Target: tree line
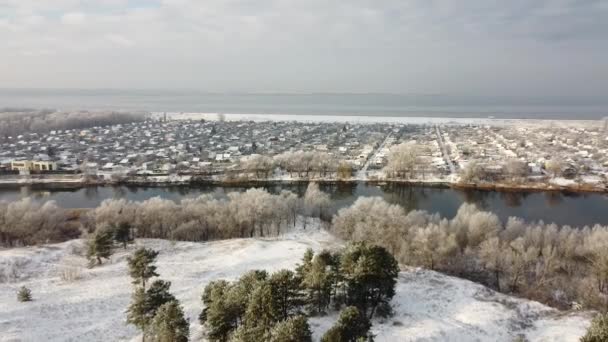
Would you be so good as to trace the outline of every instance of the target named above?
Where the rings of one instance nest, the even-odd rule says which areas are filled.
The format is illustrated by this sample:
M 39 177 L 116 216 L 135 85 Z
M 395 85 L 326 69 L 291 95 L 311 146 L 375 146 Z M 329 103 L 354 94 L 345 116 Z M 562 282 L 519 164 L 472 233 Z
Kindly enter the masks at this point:
M 348 179 L 352 177 L 353 171 L 353 166 L 348 162 L 337 157 L 331 153 L 312 151 L 298 151 L 294 152 L 285 152 L 272 157 L 256 154 L 250 156 L 241 162 L 241 170 L 258 179 L 262 179 L 269 178 L 277 168 L 287 173 L 293 178 L 308 179 L 312 179 L 316 177 L 323 178 L 329 178 Z
M 334 216 L 331 229 L 337 235 L 349 241 L 367 241 L 387 248 L 403 264 L 423 267 L 480 282 L 503 292 L 516 294 L 543 302 L 558 308 L 584 307 L 604 310 L 608 305 L 608 228 L 598 225 L 592 227 L 574 228 L 541 222 L 527 223 L 518 218 L 511 217 L 504 225 L 495 214 L 479 210 L 473 204 L 463 204 L 453 219 L 442 218 L 438 215 L 416 210 L 408 213 L 400 206 L 392 205 L 377 197 L 358 199 L 351 207 L 342 209 Z
M 272 194 L 262 189 L 250 189 L 244 192 L 231 192 L 224 198 L 217 198 L 208 194 L 195 198 L 184 199 L 179 203 L 157 197 L 140 202 L 129 201 L 122 199 L 108 199 L 92 210 L 73 211 L 59 207 L 54 201 L 38 202 L 28 198 L 13 202 L 0 201 L 0 246 L 14 247 L 65 241 L 81 236 L 81 227 L 90 234 L 95 233 L 99 239 L 107 239 L 115 234 L 120 234 L 117 242 L 137 238 L 158 238 L 189 241 L 203 241 L 241 237 L 268 236 L 275 236 L 285 231 L 300 219 L 304 219 L 304 225 L 312 217 L 320 217 L 328 220 L 332 217 L 329 208 L 331 202 L 328 194 L 321 191 L 317 183 L 310 183 L 303 197 L 288 191 Z
M 0 140 L 6 139 L 10 136 L 14 137 L 20 134 L 31 133 L 39 133 L 54 130 L 79 129 L 99 126 L 103 126 L 145 121 L 148 115 L 144 113 L 118 112 L 94 112 L 84 111 L 64 112 L 52 110 L 36 110 L 26 109 L 22 111 L 16 110 L 4 111 L 0 110 Z

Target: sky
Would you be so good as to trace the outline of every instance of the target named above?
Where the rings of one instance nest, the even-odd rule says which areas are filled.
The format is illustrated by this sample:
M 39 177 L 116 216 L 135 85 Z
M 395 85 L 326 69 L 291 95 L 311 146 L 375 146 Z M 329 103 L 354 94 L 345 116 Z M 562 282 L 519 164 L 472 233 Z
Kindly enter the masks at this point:
M 50 88 L 189 89 L 217 92 L 385 92 L 391 93 L 532 96 L 608 96 L 608 0 L 443 0 L 71 0 L 0 0 L 0 88 Z

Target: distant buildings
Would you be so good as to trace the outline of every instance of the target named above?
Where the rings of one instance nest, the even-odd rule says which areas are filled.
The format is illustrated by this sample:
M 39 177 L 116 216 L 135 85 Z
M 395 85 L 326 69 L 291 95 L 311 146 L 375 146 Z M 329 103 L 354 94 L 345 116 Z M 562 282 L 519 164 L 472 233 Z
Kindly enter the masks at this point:
M 17 161 L 11 161 L 11 170 L 23 172 L 26 171 L 54 171 L 58 170 L 57 162 L 42 161 L 38 161 L 21 160 Z

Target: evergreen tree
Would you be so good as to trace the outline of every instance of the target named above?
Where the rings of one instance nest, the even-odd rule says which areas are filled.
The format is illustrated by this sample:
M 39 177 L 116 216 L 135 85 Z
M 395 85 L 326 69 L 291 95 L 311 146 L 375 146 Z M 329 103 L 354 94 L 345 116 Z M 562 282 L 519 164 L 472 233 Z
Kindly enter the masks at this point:
M 314 251 L 310 248 L 308 248 L 305 252 L 304 257 L 303 255 L 302 263 L 297 265 L 296 270 L 296 275 L 300 282 L 303 281 L 304 278 L 309 269 L 310 269 L 314 255 Z
M 314 257 L 310 266 L 303 279 L 303 284 L 308 292 L 308 303 L 312 311 L 318 313 L 322 313 L 327 306 L 329 305 L 331 293 L 331 280 L 328 273 L 327 266 L 322 258 L 318 256 Z
M 133 284 L 140 284 L 145 290 L 146 286 L 146 281 L 152 277 L 159 275 L 156 272 L 156 267 L 153 263 L 158 255 L 158 252 L 153 250 L 142 247 L 138 249 L 134 252 L 132 256 L 128 257 L 129 274 L 133 279 Z
M 134 241 L 131 235 L 131 227 L 128 222 L 121 222 L 115 227 L 114 228 L 114 240 L 118 242 L 123 244 L 123 248 L 126 249 L 127 243 Z
M 150 317 L 147 314 L 147 306 L 146 295 L 145 290 L 141 287 L 137 287 L 132 295 L 131 302 L 127 310 L 127 323 L 135 326 L 141 330 L 145 334 L 145 330 Z
M 132 324 L 139 328 L 143 332 L 144 340 L 147 333 L 147 329 L 158 310 L 163 304 L 176 300 L 174 296 L 169 291 L 171 283 L 160 280 L 155 280 L 147 291 L 142 287 L 138 286 L 133 294 L 131 303 L 127 310 L 127 323 Z
M 302 315 L 298 315 L 287 319 L 276 324 L 270 332 L 270 342 L 312 342 L 312 334 L 306 317 Z
M 272 289 L 269 283 L 265 282 L 259 284 L 253 292 L 247 307 L 245 315 L 245 322 L 244 326 L 249 341 L 263 341 L 267 340 L 271 329 L 278 320 L 279 313 L 273 302 Z
M 273 305 L 277 309 L 280 320 L 285 320 L 302 305 L 302 300 L 300 292 L 300 284 L 294 273 L 289 270 L 281 270 L 271 275 L 269 282 L 272 291 Z
M 593 319 L 589 328 L 586 334 L 581 338 L 581 342 L 603 342 L 608 341 L 608 313 L 600 313 Z
M 353 306 L 351 306 L 344 309 L 340 314 L 339 319 L 333 327 L 324 334 L 321 340 L 323 342 L 356 342 L 362 340 L 366 340 L 371 324 L 366 315 L 357 308 Z
M 330 284 L 331 292 L 331 296 L 333 296 L 334 303 L 337 309 L 338 309 L 343 302 L 343 297 L 342 293 L 339 293 L 340 288 L 340 284 L 344 281 L 340 269 L 340 260 L 341 256 L 340 252 L 332 253 L 326 250 L 324 250 L 319 253 L 319 258 L 321 258 L 328 267 L 328 280 Z
M 113 251 L 113 231 L 105 227 L 103 227 L 96 230 L 96 231 L 90 238 L 87 245 L 87 257 L 91 265 L 93 265 L 95 261 L 98 266 L 102 263 L 102 259 L 108 259 L 112 255 Z
M 229 293 L 234 292 L 234 286 L 224 280 L 210 282 L 205 288 L 202 299 L 205 306 L 199 318 L 200 322 L 208 327 L 208 338 L 212 341 L 226 341 L 231 332 L 238 328 L 240 322 L 241 310 L 240 305 L 238 301 L 229 299 Z
M 22 286 L 17 293 L 17 298 L 19 302 L 25 302 L 32 301 L 32 297 L 31 290 L 28 288 L 24 286 Z
M 160 280 L 155 280 L 150 287 L 146 292 L 146 315 L 150 318 L 154 317 L 158 309 L 164 304 L 176 300 L 176 299 L 169 291 L 171 284 L 171 282 Z
M 176 300 L 172 300 L 159 307 L 155 316 L 151 324 L 150 334 L 152 342 L 187 342 L 189 339 L 189 323 L 185 318 L 182 308 Z
M 399 270 L 397 261 L 387 250 L 382 247 L 376 246 L 369 246 L 364 243 L 357 243 L 349 246 L 342 255 L 340 269 L 346 285 L 347 297 L 347 304 L 356 306 L 364 313 L 369 312 L 369 318 L 372 318 L 378 305 L 383 303 L 387 305 L 395 294 L 395 286 Z
M 298 315 L 297 316 L 291 317 L 281 322 L 277 323 L 271 332 L 271 342 L 308 342 L 312 341 L 312 333 L 306 316 Z

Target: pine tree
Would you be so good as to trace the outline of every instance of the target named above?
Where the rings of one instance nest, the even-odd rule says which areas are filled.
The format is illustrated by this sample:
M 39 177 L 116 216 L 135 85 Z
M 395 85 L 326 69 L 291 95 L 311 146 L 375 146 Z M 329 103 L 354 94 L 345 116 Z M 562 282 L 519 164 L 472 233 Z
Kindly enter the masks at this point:
M 132 295 L 132 299 L 130 304 L 127 310 L 127 323 L 134 325 L 141 330 L 145 334 L 146 327 L 149 320 L 149 316 L 147 314 L 147 306 L 146 295 L 145 291 L 142 287 L 138 287 Z
M 220 280 L 211 282 L 206 286 L 202 297 L 205 307 L 199 317 L 200 323 L 206 326 L 208 330 L 208 338 L 212 341 L 226 341 L 229 334 L 239 327 L 240 317 L 242 315 L 240 305 L 237 300 L 229 299 L 229 293 L 235 293 L 233 285 L 224 280 Z
M 121 222 L 115 227 L 114 228 L 114 240 L 118 242 L 123 244 L 123 248 L 126 249 L 127 243 L 134 241 L 131 235 L 131 227 L 128 222 Z
M 364 243 L 357 243 L 349 246 L 342 255 L 340 269 L 346 283 L 347 297 L 348 304 L 358 307 L 361 311 L 365 313 L 369 310 L 369 318 L 372 318 L 378 305 L 383 303 L 388 304 L 395 294 L 395 286 L 399 270 L 397 261 L 387 250 L 382 247 L 376 246 L 369 246 Z
M 177 300 L 169 291 L 171 283 L 161 280 L 156 280 L 151 285 L 147 291 L 143 287 L 138 286 L 133 294 L 131 303 L 127 311 L 127 323 L 132 324 L 139 328 L 143 332 L 144 340 L 147 333 L 147 328 L 156 314 L 159 308 L 166 303 Z
M 581 338 L 581 342 L 603 342 L 608 341 L 608 313 L 600 313 L 592 320 L 591 325 L 588 329 L 587 333 Z
M 96 231 L 91 237 L 88 242 L 87 249 L 87 258 L 92 266 L 95 262 L 98 266 L 102 263 L 102 259 L 108 259 L 112 255 L 113 251 L 113 232 L 106 227 L 102 227 L 97 229 Z
M 177 300 L 169 291 L 171 284 L 171 282 L 160 280 L 155 280 L 150 287 L 146 292 L 146 307 L 146 315 L 150 318 L 154 317 L 157 311 L 160 307 L 166 303 Z
M 157 276 L 156 267 L 153 263 L 158 255 L 158 252 L 153 250 L 142 247 L 135 251 L 132 256 L 128 257 L 129 274 L 133 279 L 133 284 L 140 284 L 145 291 L 146 285 L 146 281 L 152 277 Z
M 331 280 L 328 273 L 327 266 L 322 258 L 318 256 L 313 258 L 312 263 L 307 271 L 303 280 L 303 284 L 308 292 L 308 303 L 313 312 L 322 313 L 327 306 L 329 305 L 331 293 Z
M 187 342 L 189 339 L 189 323 L 185 318 L 182 308 L 176 300 L 174 300 L 164 304 L 158 308 L 157 312 L 151 324 L 150 332 L 151 340 L 154 342 Z
M 32 301 L 32 297 L 31 290 L 28 288 L 24 286 L 22 286 L 17 293 L 17 298 L 19 302 L 25 302 Z
M 303 301 L 300 292 L 300 284 L 294 273 L 289 270 L 281 270 L 271 275 L 269 282 L 271 288 L 273 300 L 273 305 L 279 313 L 279 318 L 283 320 L 287 319 L 293 312 L 297 311 L 302 304 Z
M 312 341 L 312 334 L 306 317 L 302 315 L 298 315 L 287 319 L 276 324 L 271 331 L 270 336 L 270 342 L 308 342 Z
M 314 251 L 310 248 L 308 248 L 305 252 L 301 264 L 297 265 L 296 270 L 296 276 L 298 277 L 299 281 L 302 281 L 310 268 L 312 263 L 312 260 L 314 256 Z
M 352 306 L 346 308 L 341 312 L 338 320 L 334 326 L 324 334 L 321 340 L 323 342 L 355 342 L 366 339 L 370 328 L 371 328 L 371 324 L 366 315 L 357 308 Z
M 247 332 L 248 338 L 253 341 L 262 341 L 268 339 L 268 335 L 271 329 L 278 320 L 279 313 L 273 304 L 272 289 L 269 283 L 263 282 L 254 289 L 248 304 L 245 316 L 245 322 L 244 326 Z

